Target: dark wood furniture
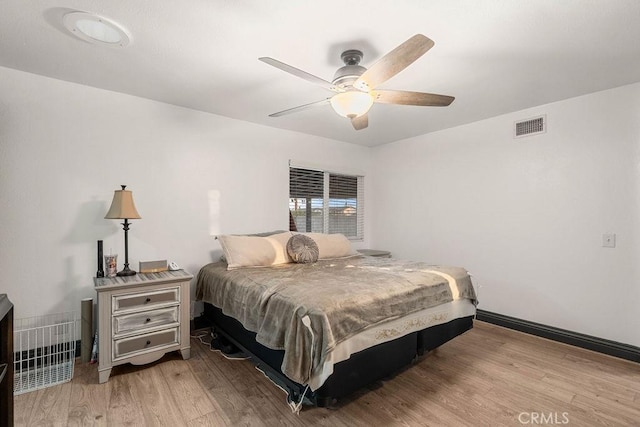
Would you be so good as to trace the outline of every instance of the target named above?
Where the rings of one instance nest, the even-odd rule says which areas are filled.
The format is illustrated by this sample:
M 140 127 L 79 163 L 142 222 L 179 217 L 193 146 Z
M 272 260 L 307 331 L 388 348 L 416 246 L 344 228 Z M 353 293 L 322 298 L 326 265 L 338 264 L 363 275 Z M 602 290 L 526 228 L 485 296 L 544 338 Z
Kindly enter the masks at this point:
M 13 379 L 14 375 L 13 364 L 13 305 L 8 298 L 6 294 L 0 294 L 0 427 L 9 426 L 13 426 L 13 411 L 14 407 L 13 398 Z

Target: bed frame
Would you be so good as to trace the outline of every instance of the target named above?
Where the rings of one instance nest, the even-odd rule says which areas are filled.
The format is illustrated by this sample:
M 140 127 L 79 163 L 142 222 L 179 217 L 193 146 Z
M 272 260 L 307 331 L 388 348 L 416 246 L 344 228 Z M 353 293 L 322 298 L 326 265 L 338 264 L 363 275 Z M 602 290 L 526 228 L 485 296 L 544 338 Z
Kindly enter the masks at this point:
M 365 386 L 389 376 L 410 364 L 419 356 L 443 344 L 473 327 L 473 316 L 456 319 L 447 323 L 427 328 L 355 353 L 349 359 L 336 364 L 333 373 L 318 390 L 305 392 L 305 386 L 292 381 L 282 373 L 280 368 L 285 351 L 269 349 L 256 341 L 256 334 L 245 329 L 239 321 L 223 314 L 222 310 L 206 302 L 204 316 L 216 334 L 251 357 L 252 361 L 274 382 L 288 392 L 288 401 L 298 403 L 303 395 L 305 403 L 321 407 L 334 406 L 342 398 Z

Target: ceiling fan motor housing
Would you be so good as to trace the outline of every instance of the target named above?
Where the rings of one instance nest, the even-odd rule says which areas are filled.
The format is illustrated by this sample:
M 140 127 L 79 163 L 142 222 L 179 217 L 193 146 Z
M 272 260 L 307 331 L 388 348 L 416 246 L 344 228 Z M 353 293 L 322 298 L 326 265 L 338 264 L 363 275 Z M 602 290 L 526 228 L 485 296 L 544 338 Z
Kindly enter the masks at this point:
M 346 65 L 337 70 L 333 78 L 332 84 L 343 88 L 347 88 L 353 85 L 353 84 L 366 70 L 366 68 L 358 65 L 362 59 L 363 53 L 358 50 L 347 50 L 341 54 L 341 58 Z

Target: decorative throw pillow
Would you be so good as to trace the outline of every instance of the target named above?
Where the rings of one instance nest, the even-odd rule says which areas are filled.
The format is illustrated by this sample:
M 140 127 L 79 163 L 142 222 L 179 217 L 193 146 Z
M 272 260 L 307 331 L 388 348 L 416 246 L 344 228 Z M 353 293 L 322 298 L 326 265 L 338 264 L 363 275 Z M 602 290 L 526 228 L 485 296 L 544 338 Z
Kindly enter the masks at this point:
M 312 238 L 302 234 L 295 234 L 287 241 L 287 253 L 295 263 L 312 263 L 318 261 L 319 251 L 318 246 Z

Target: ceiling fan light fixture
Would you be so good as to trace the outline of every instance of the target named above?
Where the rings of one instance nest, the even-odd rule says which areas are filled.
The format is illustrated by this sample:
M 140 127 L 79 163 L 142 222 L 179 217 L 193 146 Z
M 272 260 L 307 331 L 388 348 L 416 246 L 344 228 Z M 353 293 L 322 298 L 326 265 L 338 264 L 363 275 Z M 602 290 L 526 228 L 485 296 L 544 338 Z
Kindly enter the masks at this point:
M 382 57 L 368 69 L 359 65 L 363 55 L 360 50 L 347 50 L 342 53 L 341 58 L 346 65 L 336 70 L 332 83 L 328 81 L 269 57 L 260 57 L 259 60 L 277 68 L 335 93 L 332 97 L 268 115 L 272 117 L 279 117 L 283 115 L 301 111 L 314 106 L 326 105 L 328 100 L 336 114 L 350 119 L 352 125 L 355 130 L 361 130 L 368 127 L 369 118 L 367 114 L 374 102 L 386 104 L 421 106 L 449 106 L 455 97 L 430 93 L 405 91 L 378 89 L 379 86 L 406 68 L 434 46 L 434 41 L 421 34 L 416 34 Z
M 375 101 L 370 92 L 363 92 L 355 90 L 345 92 L 336 94 L 330 100 L 331 105 L 335 112 L 341 116 L 350 118 L 357 117 L 367 113 Z

